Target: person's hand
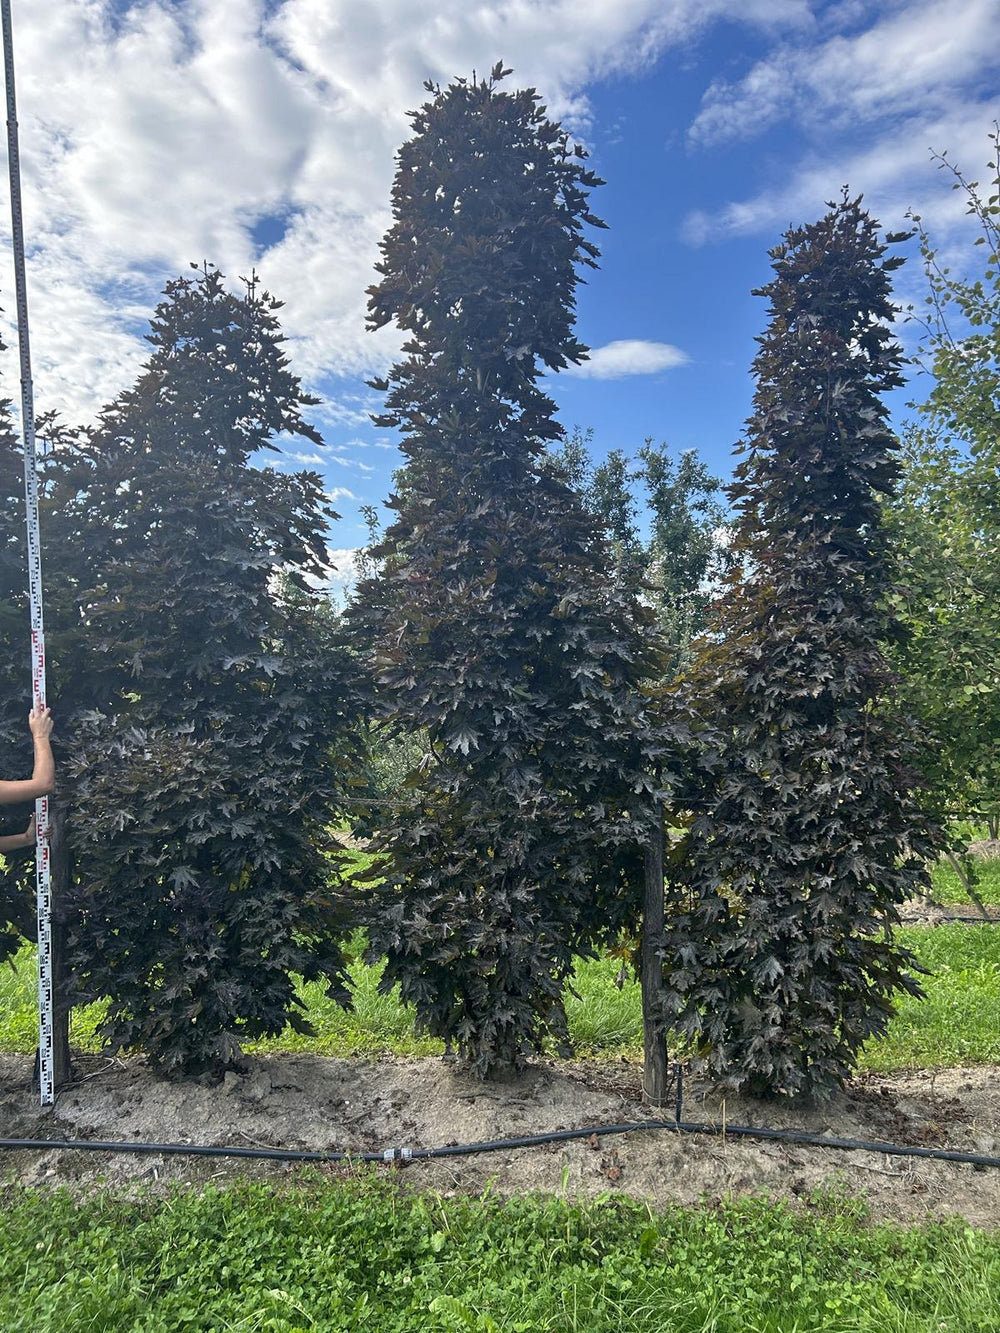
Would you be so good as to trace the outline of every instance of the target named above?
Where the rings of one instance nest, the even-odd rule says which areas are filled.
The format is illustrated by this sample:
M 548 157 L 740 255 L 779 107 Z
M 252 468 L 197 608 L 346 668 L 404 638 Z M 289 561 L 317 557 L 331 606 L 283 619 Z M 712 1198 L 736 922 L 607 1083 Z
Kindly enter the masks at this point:
M 47 706 L 33 707 L 28 716 L 28 724 L 34 740 L 48 739 L 51 734 L 53 725 L 51 713 Z
M 25 846 L 31 846 L 35 845 L 37 840 L 36 835 L 36 820 L 34 814 L 29 818 L 29 823 L 24 834 Z

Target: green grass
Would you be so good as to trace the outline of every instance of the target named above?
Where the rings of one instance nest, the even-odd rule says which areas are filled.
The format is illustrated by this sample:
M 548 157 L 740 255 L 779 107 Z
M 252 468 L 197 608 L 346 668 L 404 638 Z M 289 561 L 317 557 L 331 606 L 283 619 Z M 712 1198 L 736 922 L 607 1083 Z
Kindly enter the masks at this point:
M 957 874 L 947 861 L 942 859 L 932 872 L 933 895 L 936 901 L 945 904 L 968 903 L 970 899 L 962 886 Z M 984 904 L 1000 904 L 1000 859 L 987 861 L 978 861 L 974 863 L 979 876 L 975 888 Z
M 950 924 L 931 928 L 908 928 L 899 932 L 901 942 L 909 946 L 932 975 L 922 981 L 926 994 L 925 1000 L 904 999 L 885 1039 L 871 1044 L 863 1053 L 860 1067 L 885 1072 L 902 1068 L 923 1068 L 976 1063 L 1000 1063 L 1000 926 Z
M 324 994 L 324 986 L 320 983 L 303 984 L 298 989 L 317 1034 L 313 1038 L 287 1030 L 278 1037 L 248 1044 L 247 1049 L 254 1052 L 307 1051 L 329 1055 L 373 1054 L 389 1051 L 399 1055 L 422 1055 L 440 1053 L 444 1049 L 441 1041 L 415 1033 L 413 1010 L 400 1002 L 397 988 L 389 995 L 380 995 L 377 990 L 385 964 L 369 967 L 362 960 L 363 941 L 357 936 L 353 943 L 354 958 L 349 967 L 354 1007 L 346 1012 Z
M 400 1003 L 397 991 L 386 997 L 376 992 L 385 964 L 370 968 L 361 961 L 362 940 L 356 937 L 350 969 L 355 1007 L 347 1012 L 325 996 L 322 983 L 301 984 L 299 990 L 317 1034 L 311 1038 L 288 1029 L 279 1037 L 246 1044 L 251 1052 L 306 1051 L 327 1055 L 375 1054 L 390 1051 L 402 1055 L 426 1055 L 443 1051 L 441 1042 L 415 1033 L 413 1011 Z M 35 949 L 27 945 L 15 956 L 14 967 L 0 966 L 0 1052 L 33 1053 L 37 1044 Z M 71 1017 L 71 1045 L 83 1051 L 96 1052 L 102 1048 L 96 1028 L 103 1014 L 102 1004 L 75 1009 Z
M 400 1002 L 398 988 L 386 996 L 377 992 L 385 964 L 369 967 L 361 960 L 362 940 L 353 940 L 354 957 L 349 967 L 355 1006 L 345 1011 L 325 995 L 322 983 L 302 984 L 299 989 L 316 1036 L 304 1036 L 288 1029 L 278 1037 L 246 1044 L 248 1051 L 259 1053 L 303 1051 L 336 1056 L 376 1054 L 388 1051 L 398 1055 L 429 1055 L 444 1051 L 441 1041 L 416 1033 L 413 1010 Z M 636 1051 L 642 1047 L 641 997 L 638 985 L 629 979 L 620 990 L 615 983 L 619 962 L 608 959 L 580 963 L 566 1005 L 574 1046 L 583 1053 Z M 0 968 L 0 1051 L 26 1054 L 35 1051 L 37 1031 L 34 948 L 27 946 L 16 956 L 14 968 Z M 96 1052 L 102 1047 L 96 1029 L 104 1009 L 100 1004 L 72 1011 L 71 1043 L 82 1051 Z
M 932 972 L 924 981 L 925 1000 L 902 999 L 886 1039 L 871 1043 L 862 1055 L 861 1068 L 885 1072 L 897 1069 L 1000 1062 L 1000 926 L 950 924 L 932 928 L 911 927 L 900 931 L 900 938 Z M 400 1004 L 397 992 L 384 997 L 376 992 L 383 967 L 368 967 L 360 960 L 360 940 L 355 939 L 355 958 L 351 964 L 355 1009 L 345 1012 L 325 996 L 321 984 L 306 985 L 300 990 L 317 1035 L 309 1038 L 288 1030 L 276 1038 L 247 1045 L 254 1052 L 302 1051 L 339 1056 L 375 1054 L 388 1051 L 400 1055 L 434 1054 L 443 1050 L 441 1043 L 415 1032 L 413 1011 Z M 638 1054 L 642 1045 L 641 999 L 638 985 L 630 979 L 620 990 L 615 983 L 619 965 L 615 959 L 581 962 L 566 1001 L 572 1043 L 580 1054 Z M 32 1053 L 36 1043 L 34 952 L 25 947 L 17 957 L 17 972 L 0 968 L 0 1051 Z M 74 1011 L 71 1042 L 82 1051 L 101 1049 L 95 1028 L 100 1016 L 100 1006 Z
M 478 1331 L 488 1333 L 897 1333 L 993 1333 L 1000 1325 L 1000 1235 L 975 1231 L 958 1221 L 909 1229 L 868 1223 L 862 1203 L 832 1194 L 817 1196 L 801 1211 L 757 1198 L 692 1209 L 676 1207 L 657 1213 L 634 1201 L 610 1197 L 581 1207 L 555 1197 L 458 1199 L 403 1194 L 386 1180 L 367 1174 L 353 1181 L 329 1182 L 314 1177 L 282 1188 L 244 1182 L 227 1190 L 178 1190 L 164 1199 L 95 1193 L 75 1202 L 67 1193 L 8 1188 L 0 1198 L 0 1324 L 6 1333 L 167 1333 L 232 1330 L 244 1333 L 367 1330 L 382 1333 Z
M 950 924 L 932 928 L 904 928 L 898 937 L 932 973 L 922 981 L 927 996 L 922 1001 L 903 996 L 887 1036 L 862 1052 L 860 1068 L 884 1072 L 900 1069 L 940 1067 L 959 1064 L 1000 1063 L 1000 926 Z M 613 982 L 619 966 L 615 960 L 581 963 L 574 986 L 579 998 L 568 997 L 567 1008 L 574 1044 L 582 1054 L 617 1053 L 639 1054 L 642 1046 L 641 999 L 638 984 L 629 980 L 620 992 Z

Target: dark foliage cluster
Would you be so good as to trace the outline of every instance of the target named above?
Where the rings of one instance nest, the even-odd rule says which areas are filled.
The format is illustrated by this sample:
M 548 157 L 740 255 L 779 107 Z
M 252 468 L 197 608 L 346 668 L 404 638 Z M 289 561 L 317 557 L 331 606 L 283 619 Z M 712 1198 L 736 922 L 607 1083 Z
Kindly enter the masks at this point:
M 882 648 L 895 629 L 887 607 L 890 573 L 879 503 L 897 482 L 897 448 L 879 394 L 900 384 L 901 352 L 891 333 L 890 275 L 902 260 L 888 256 L 871 218 L 847 194 L 819 223 L 791 230 L 772 254 L 775 277 L 759 292 L 770 301 L 771 320 L 754 364 L 757 388 L 732 498 L 738 508 L 734 550 L 741 563 L 720 603 L 714 632 L 686 686 L 687 699 L 704 719 L 702 761 L 709 776 L 693 786 L 696 813 L 675 849 L 669 876 L 665 974 L 669 1020 L 698 1041 L 714 1073 L 755 1091 L 821 1091 L 848 1075 L 862 1042 L 886 1029 L 895 992 L 919 993 L 912 957 L 892 940 L 900 902 L 927 885 L 926 861 L 934 849 L 909 765 L 913 737 L 883 706 L 893 690 Z
M 505 92 L 501 65 L 489 77 L 433 86 L 401 151 L 369 322 L 405 332 L 403 356 L 383 381 L 381 424 L 401 432 L 403 456 L 387 532 L 371 550 L 344 631 L 322 594 L 329 513 L 319 475 L 260 466 L 282 435 L 322 442 L 303 414 L 313 404 L 288 366 L 275 301 L 252 280 L 237 294 L 208 266 L 170 284 L 151 324 L 152 353 L 137 381 L 86 431 L 61 430 L 42 470 L 51 682 L 68 844 L 66 918 L 73 999 L 109 1001 L 104 1031 L 113 1050 L 140 1046 L 166 1071 L 217 1071 L 238 1057 L 241 1041 L 304 1026 L 292 978 L 322 979 L 349 1003 L 339 939 L 361 918 L 391 987 L 482 1076 L 506 1076 L 547 1040 L 568 1043 L 562 996 L 576 960 L 636 935 L 646 849 L 666 799 L 671 827 L 660 1021 L 691 1041 L 716 1076 L 754 1092 L 821 1092 L 844 1080 L 864 1040 L 885 1030 L 897 992 L 919 993 L 913 958 L 893 940 L 899 903 L 924 885 L 936 835 L 919 809 L 907 721 L 890 713 L 893 575 L 880 508 L 897 483 L 897 448 L 880 394 L 902 383 L 889 288 L 897 260 L 858 201 L 845 196 L 818 224 L 791 230 L 773 253 L 769 326 L 753 366 L 758 386 L 736 482 L 732 566 L 693 665 L 679 683 L 721 566 L 717 485 L 692 453 L 676 461 L 647 441 L 636 473 L 618 450 L 584 479 L 578 448 L 549 449 L 564 436 L 540 379 L 587 356 L 574 333 L 576 286 L 597 257 L 588 195 L 600 182 L 531 89 Z M 0 765 L 23 769 L 27 622 L 19 451 L 0 403 Z M 366 790 L 380 806 L 377 852 L 362 904 L 346 898 L 328 826 Z M 0 888 L 0 957 L 30 930 L 29 857 L 19 859 Z M 641 475 L 654 522 L 641 538 L 629 485 Z
M 260 730 L 259 715 L 224 712 L 210 732 L 166 726 L 148 730 L 97 714 L 79 723 L 69 775 L 74 785 L 74 841 L 79 875 L 71 940 L 77 1000 L 108 997 L 108 1014 L 101 1027 L 111 1049 L 144 1048 L 166 1072 L 213 1071 L 234 1063 L 245 1040 L 279 1033 L 287 1023 L 300 1032 L 311 1030 L 301 1015 L 292 974 L 330 982 L 331 994 L 348 1003 L 339 945 L 347 915 L 329 888 L 331 868 L 317 846 L 325 841 L 323 794 L 306 788 L 309 781 L 326 782 L 324 747 L 315 716 L 297 723 L 293 683 L 283 682 L 286 700 Z
M 241 1038 L 279 1032 L 297 1013 L 291 972 L 328 979 L 338 996 L 344 993 L 338 945 L 345 921 L 330 886 L 333 867 L 318 849 L 347 777 L 345 735 L 353 723 L 350 667 L 325 599 L 311 588 L 323 576 L 328 512 L 319 475 L 248 466 L 282 431 L 321 441 L 300 413 L 309 404 L 284 355 L 275 301 L 251 282 L 241 295 L 227 291 L 217 270 L 171 282 L 152 322 L 153 353 L 136 384 L 105 411 L 93 431 L 66 434 L 47 464 L 45 532 L 54 705 L 60 722 L 61 794 L 69 806 L 69 839 L 74 862 L 67 908 L 74 998 L 109 998 L 108 1037 L 113 1047 L 142 1046 L 166 1069 L 210 1069 L 231 1061 Z
M 398 982 L 429 1030 L 453 1042 L 483 1075 L 510 1070 L 547 1035 L 566 1040 L 562 993 L 576 955 L 592 953 L 634 913 L 653 787 L 652 734 L 640 681 L 657 670 L 656 647 L 639 604 L 611 581 L 598 526 L 567 485 L 540 461 L 545 442 L 560 436 L 552 402 L 537 384 L 544 365 L 556 369 L 586 354 L 572 334 L 576 263 L 592 263 L 596 250 L 582 235 L 583 224 L 596 224 L 586 194 L 597 181 L 561 131 L 546 119 L 534 91 L 501 92 L 499 66 L 488 80 L 452 83 L 414 116 L 415 137 L 402 148 L 393 196 L 394 224 L 383 242 L 382 280 L 371 292 L 372 325 L 394 320 L 410 334 L 405 358 L 389 376 L 384 423 L 402 427 L 405 458 L 393 522 L 374 554 L 380 572 L 360 586 L 353 616 L 356 640 L 369 646 L 377 712 L 427 738 L 427 753 L 380 841 L 387 854 L 370 926 L 374 951 L 388 955 L 384 986 Z

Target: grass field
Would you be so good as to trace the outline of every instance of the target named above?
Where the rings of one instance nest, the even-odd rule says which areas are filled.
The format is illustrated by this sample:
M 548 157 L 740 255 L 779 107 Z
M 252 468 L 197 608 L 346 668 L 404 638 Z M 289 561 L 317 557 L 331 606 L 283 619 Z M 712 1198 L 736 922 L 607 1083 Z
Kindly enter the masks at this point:
M 1000 1063 L 1000 926 L 954 924 L 903 929 L 900 936 L 932 974 L 923 982 L 927 997 L 921 1001 L 903 998 L 887 1038 L 868 1047 L 860 1067 L 878 1071 L 969 1063 Z M 415 1032 L 412 1011 L 401 1005 L 396 995 L 382 996 L 377 991 L 383 968 L 362 963 L 363 939 L 360 934 L 351 942 L 354 1009 L 345 1012 L 324 996 L 322 984 L 303 985 L 300 992 L 316 1032 L 312 1038 L 288 1031 L 276 1038 L 247 1045 L 250 1052 L 307 1051 L 329 1055 L 375 1054 L 388 1051 L 402 1055 L 437 1054 L 442 1043 Z M 566 1004 L 573 1044 L 581 1054 L 634 1054 L 642 1048 L 641 998 L 638 985 L 630 979 L 620 990 L 614 982 L 620 966 L 615 960 L 581 962 Z M 19 953 L 14 970 L 0 967 L 0 1051 L 23 1053 L 34 1051 L 37 1042 L 34 955 L 30 947 Z M 92 1052 L 101 1048 L 95 1029 L 102 1013 L 99 1006 L 73 1011 L 71 1039 L 74 1046 Z M 944 862 L 934 870 L 934 894 L 941 903 L 966 901 L 955 872 Z M 979 890 L 985 901 L 1000 902 L 1000 863 L 982 863 Z
M 370 1329 L 378 1333 L 907 1333 L 993 1333 L 1000 1328 L 1000 1234 L 977 1231 L 960 1221 L 907 1228 L 872 1223 L 861 1199 L 826 1192 L 795 1208 L 758 1198 L 660 1212 L 611 1194 L 581 1206 L 559 1197 L 462 1199 L 400 1192 L 391 1180 L 367 1172 L 351 1179 L 304 1172 L 281 1184 L 240 1183 L 224 1190 L 183 1188 L 161 1197 L 92 1190 L 85 1197 L 0 1184 L 0 1328 L 6 1333 L 312 1333 Z M 884 1070 L 1000 1060 L 1000 924 L 906 928 L 901 936 L 930 970 L 925 1001 L 905 1000 L 887 1038 L 870 1046 L 861 1067 Z M 289 1033 L 254 1048 L 338 1054 L 433 1053 L 441 1046 L 414 1033 L 413 1016 L 393 997 L 376 994 L 381 968 L 363 965 L 360 936 L 354 942 L 355 1010 L 345 1014 L 313 985 L 301 990 L 317 1032 L 312 1039 Z M 582 1054 L 638 1053 L 641 1048 L 641 999 L 635 982 L 616 987 L 617 961 L 581 963 L 567 1006 L 574 1041 Z M 36 1040 L 33 954 L 25 948 L 15 971 L 0 969 L 0 1050 L 31 1052 Z M 97 1050 L 97 1007 L 74 1014 L 72 1040 L 80 1048 Z M 952 890 L 937 882 L 939 901 Z
M 942 904 L 968 903 L 969 899 L 954 869 L 947 862 L 943 861 L 935 868 L 933 875 L 934 898 Z M 1000 859 L 978 862 L 976 866 L 978 877 L 976 892 L 985 904 L 1000 904 Z
M 310 1180 L 281 1188 L 247 1183 L 224 1190 L 179 1190 L 165 1198 L 123 1198 L 99 1192 L 75 1203 L 68 1194 L 8 1188 L 0 1197 L 0 1326 L 8 1333 L 118 1333 L 198 1332 L 287 1333 L 373 1329 L 380 1333 L 453 1333 L 808 1333 L 994 1333 L 1000 1325 L 1000 1235 L 974 1231 L 958 1221 L 909 1229 L 868 1223 L 862 1202 L 827 1193 L 798 1211 L 759 1199 L 655 1213 L 638 1202 L 609 1197 L 584 1206 L 555 1197 L 458 1199 L 402 1194 L 389 1182 L 365 1175 L 352 1182 Z
M 872 1044 L 863 1054 L 861 1067 L 879 1071 L 970 1063 L 1000 1063 L 1000 926 L 954 924 L 903 929 L 901 938 L 933 974 L 924 980 L 926 1000 L 903 999 L 887 1038 Z M 376 993 L 382 967 L 368 967 L 358 958 L 351 964 L 356 1007 L 346 1013 L 326 997 L 320 984 L 304 986 L 301 993 L 317 1033 L 313 1038 L 287 1031 L 277 1038 L 249 1045 L 248 1049 L 263 1052 L 307 1050 L 326 1055 L 372 1054 L 387 1051 L 405 1055 L 439 1053 L 441 1044 L 415 1033 L 412 1013 L 394 997 Z M 641 999 L 638 985 L 630 980 L 620 989 L 614 984 L 619 964 L 614 959 L 582 963 L 566 1003 L 573 1042 L 580 1054 L 639 1053 L 642 1045 Z M 25 948 L 18 957 L 16 971 L 0 969 L 0 1051 L 30 1053 L 37 1042 L 33 951 Z M 71 1040 L 80 1050 L 98 1050 L 101 1046 L 94 1029 L 101 1012 L 95 1007 L 74 1012 Z

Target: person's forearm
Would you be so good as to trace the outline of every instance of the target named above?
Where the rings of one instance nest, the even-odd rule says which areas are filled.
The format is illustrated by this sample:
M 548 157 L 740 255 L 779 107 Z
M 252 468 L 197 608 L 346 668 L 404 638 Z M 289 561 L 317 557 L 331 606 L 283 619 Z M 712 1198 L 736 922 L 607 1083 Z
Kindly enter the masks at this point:
M 49 737 L 52 730 L 52 716 L 47 706 L 35 704 L 28 716 L 28 724 L 33 738 L 34 750 L 34 764 L 32 778 L 20 781 L 0 781 L 0 804 L 14 804 L 36 800 L 47 795 L 54 790 L 55 782 L 54 760 Z
M 34 834 L 23 833 L 23 834 L 0 836 L 0 854 L 11 851 L 19 850 L 34 845 L 35 841 Z
M 37 789 L 35 793 L 36 798 L 51 793 L 55 785 L 55 771 L 54 760 L 50 740 L 46 737 L 34 737 L 34 767 L 31 782 Z
M 54 788 L 54 762 L 50 743 L 47 737 L 35 738 L 35 754 L 32 778 L 15 781 L 0 781 L 0 804 L 15 804 L 33 801 L 52 792 Z

